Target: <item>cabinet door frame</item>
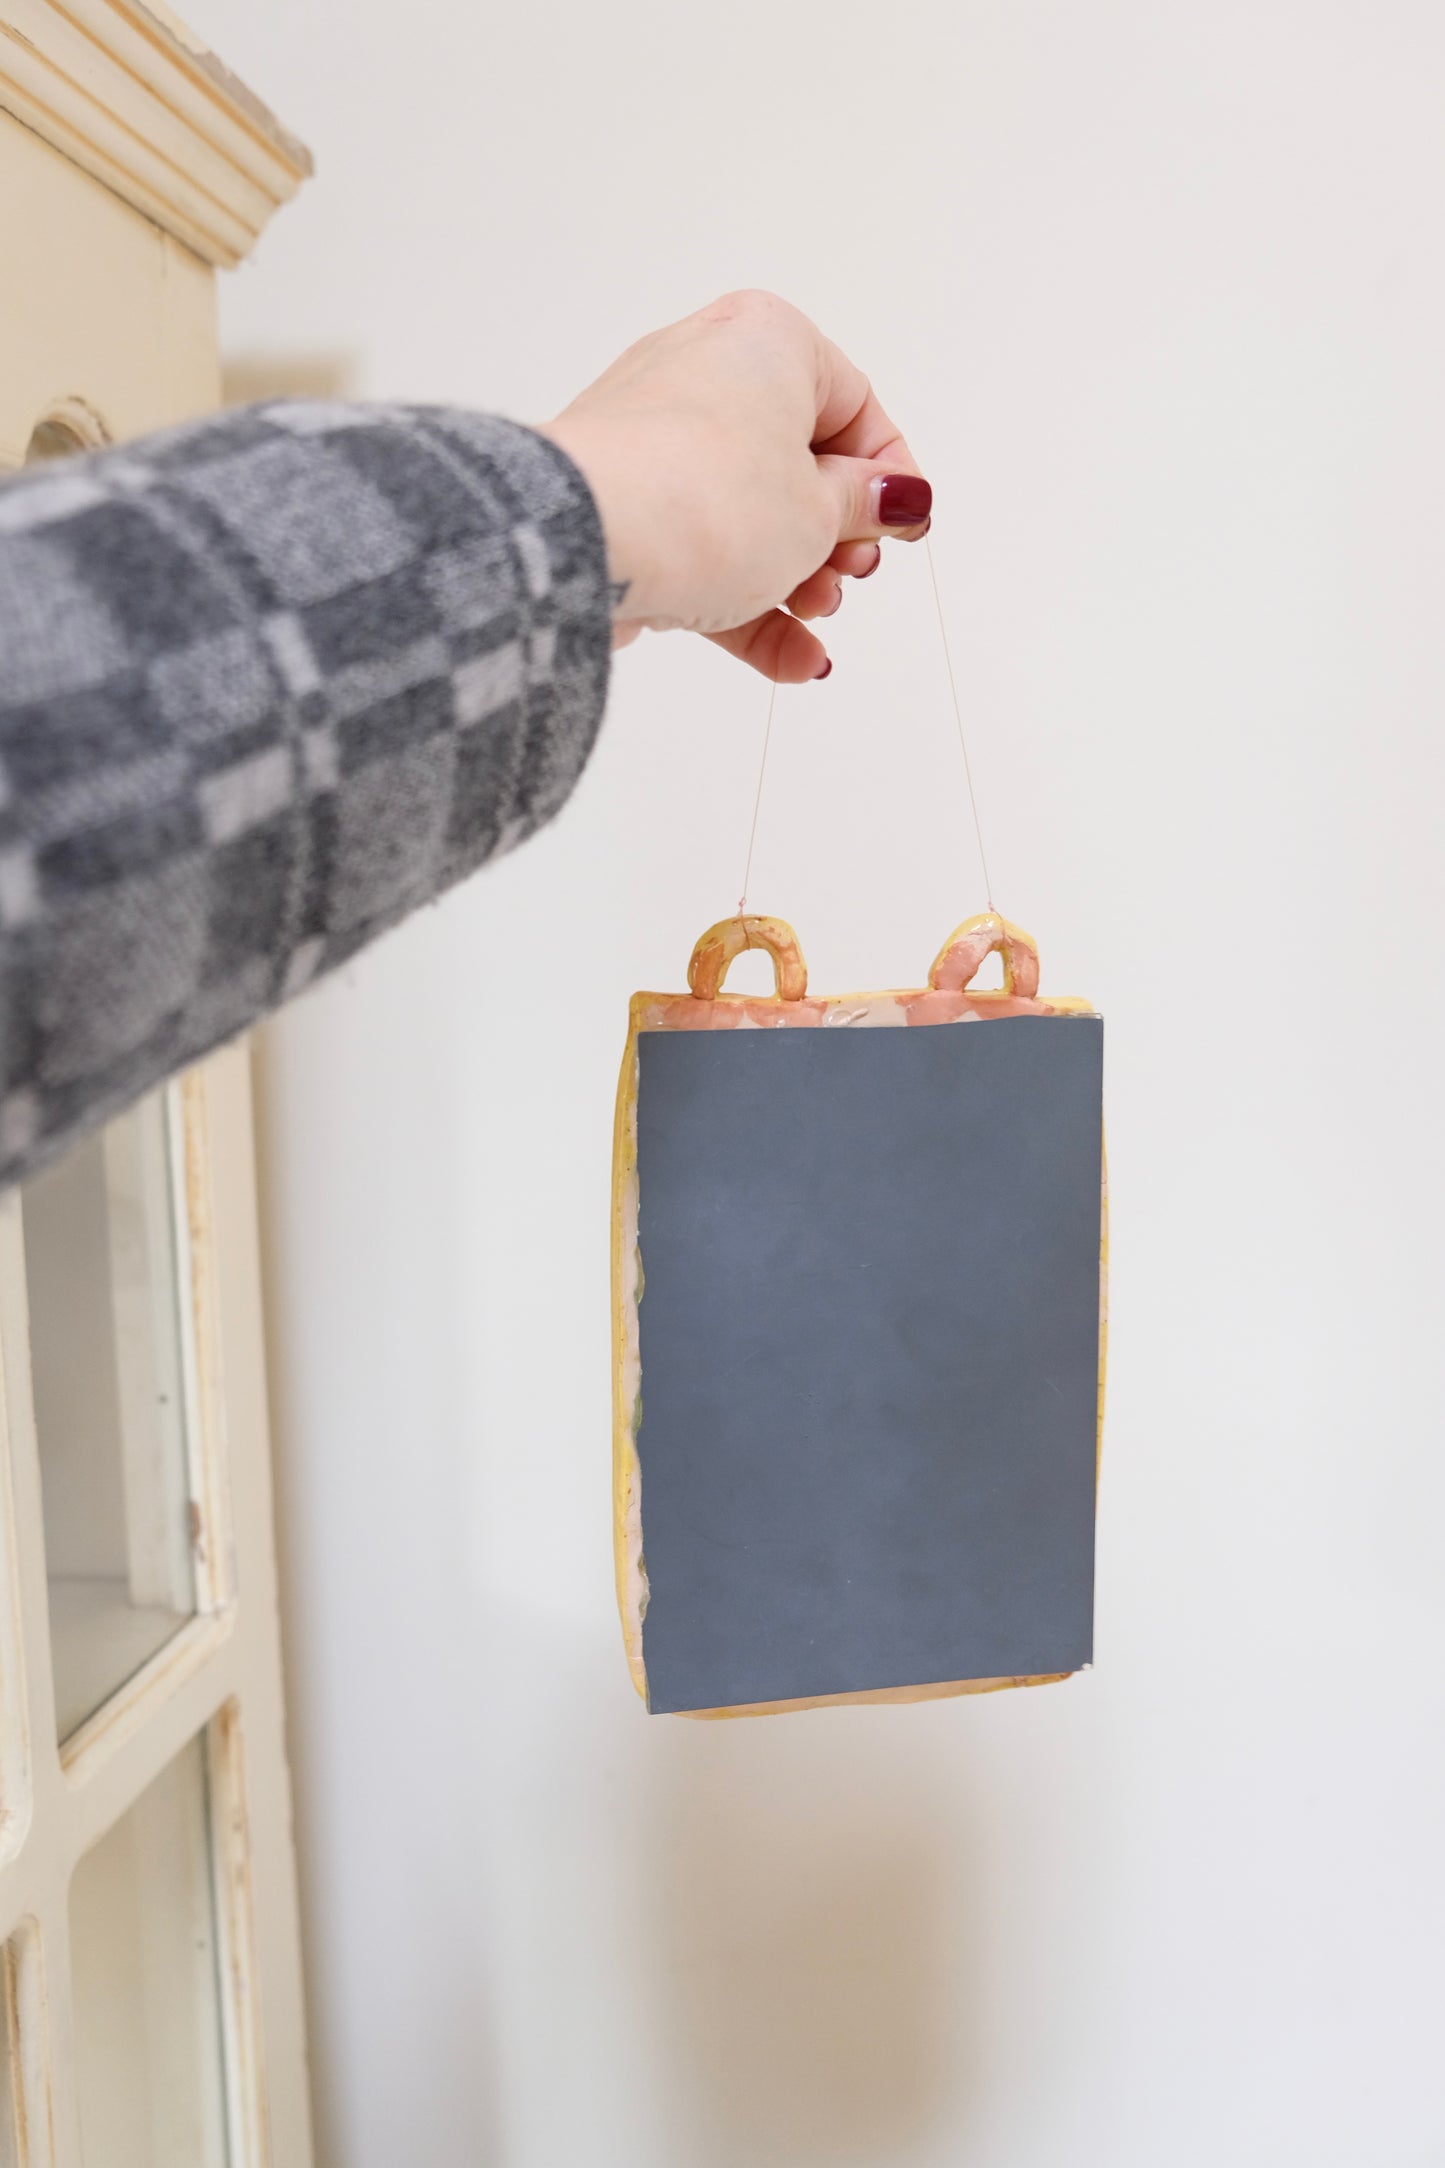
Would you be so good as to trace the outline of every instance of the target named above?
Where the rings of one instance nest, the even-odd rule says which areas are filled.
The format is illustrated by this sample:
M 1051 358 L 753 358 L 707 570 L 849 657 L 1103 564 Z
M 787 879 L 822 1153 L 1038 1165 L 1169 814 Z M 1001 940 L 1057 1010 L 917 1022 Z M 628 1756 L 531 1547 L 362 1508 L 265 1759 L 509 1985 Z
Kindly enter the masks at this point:
M 248 1045 L 235 1044 L 167 1086 L 173 1218 L 182 1314 L 196 1614 L 62 1743 L 58 1742 L 25 1262 L 23 1193 L 0 1194 L 0 2109 L 18 2121 L 21 2168 L 82 2168 L 69 1910 L 74 1867 L 193 1740 L 204 1739 L 231 2168 L 309 2168 L 312 2161 L 295 1865 L 285 1744 Z M 0 0 L 0 193 L 15 212 L 0 224 L 0 289 L 18 298 L 0 358 L 0 471 L 22 463 L 40 427 L 56 449 L 124 438 L 213 410 L 220 401 L 213 267 L 238 261 L 309 170 L 309 156 L 172 15 L 129 0 Z
M 70 1962 L 70 1881 L 79 1860 L 123 1817 L 172 1759 L 199 1736 L 206 1745 L 231 2168 L 301 2168 L 310 2159 L 299 1956 L 284 1744 L 254 1198 L 249 1064 L 245 1047 L 232 1047 L 166 1088 L 185 1184 L 176 1193 L 178 1253 L 187 1262 L 183 1304 L 196 1373 L 194 1530 L 200 1609 L 168 1643 L 62 1743 L 56 1736 L 39 1452 L 30 1371 L 23 1190 L 0 1197 L 0 1644 L 7 1659 L 0 1731 L 0 1944 L 6 1951 L 19 2053 L 15 2084 L 25 2136 L 24 2168 L 81 2168 L 77 2047 Z

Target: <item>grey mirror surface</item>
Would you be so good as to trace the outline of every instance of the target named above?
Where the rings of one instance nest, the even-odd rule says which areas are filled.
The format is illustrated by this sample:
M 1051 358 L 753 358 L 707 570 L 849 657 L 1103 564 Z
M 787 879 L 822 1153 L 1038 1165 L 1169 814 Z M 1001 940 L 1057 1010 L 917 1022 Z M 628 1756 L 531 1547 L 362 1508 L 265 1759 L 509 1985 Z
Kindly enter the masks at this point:
M 1074 1671 L 1091 1659 L 1099 1326 L 1102 1121 L 1102 1022 L 1071 1015 L 875 1029 L 791 1028 L 639 1033 L 638 1132 L 641 1412 L 638 1434 L 644 1559 L 651 1591 L 642 1629 L 649 1707 L 656 1713 L 958 1680 Z

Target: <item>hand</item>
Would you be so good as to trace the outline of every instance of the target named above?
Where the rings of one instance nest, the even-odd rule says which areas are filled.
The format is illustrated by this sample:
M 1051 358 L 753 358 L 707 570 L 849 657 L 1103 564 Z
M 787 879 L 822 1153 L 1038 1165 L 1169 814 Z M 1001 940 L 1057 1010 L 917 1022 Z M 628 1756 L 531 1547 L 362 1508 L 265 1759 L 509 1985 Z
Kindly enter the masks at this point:
M 767 292 L 733 293 L 635 344 L 544 430 L 579 466 L 598 503 L 617 600 L 613 645 L 625 645 L 644 628 L 698 630 L 778 683 L 797 683 L 824 676 L 831 667 L 823 642 L 802 621 L 830 616 L 842 603 L 842 577 L 867 578 L 880 564 L 882 538 L 918 539 L 927 529 L 931 492 L 864 376 L 799 310 Z

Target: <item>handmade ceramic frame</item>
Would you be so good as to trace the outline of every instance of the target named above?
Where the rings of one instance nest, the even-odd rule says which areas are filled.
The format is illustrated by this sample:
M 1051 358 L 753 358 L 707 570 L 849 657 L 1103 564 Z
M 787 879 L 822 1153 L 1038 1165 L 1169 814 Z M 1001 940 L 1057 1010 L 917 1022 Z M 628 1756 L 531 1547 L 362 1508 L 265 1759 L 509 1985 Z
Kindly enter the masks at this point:
M 823 997 L 808 995 L 806 966 L 794 930 L 779 918 L 737 915 L 712 927 L 699 939 L 688 966 L 688 994 L 640 993 L 633 995 L 617 1099 L 614 1138 L 612 1260 L 614 1441 L 613 1466 L 614 1546 L 618 1602 L 631 1677 L 644 1702 L 648 1696 L 641 1635 L 649 1593 L 643 1549 L 641 1470 L 637 1443 L 642 1391 L 638 1308 L 642 1294 L 637 1157 L 638 1036 L 643 1031 L 731 1030 L 741 1028 L 894 1028 L 1037 1016 L 1095 1015 L 1092 1005 L 1079 997 L 1041 997 L 1037 948 L 1027 933 L 992 911 L 964 921 L 944 942 L 923 988 Z M 1072 1674 L 1055 1673 L 904 1686 L 685 1712 L 700 1717 L 756 1715 L 838 1704 L 908 1702 L 1055 1682 Z M 730 963 L 747 949 L 764 950 L 774 964 L 775 993 L 767 997 L 723 994 L 722 983 Z M 1107 1332 L 1107 1174 L 1101 1167 L 1100 1316 L 1096 1476 L 1101 1449 Z M 1000 989 L 972 990 L 969 983 L 990 952 L 1000 953 L 1004 981 Z

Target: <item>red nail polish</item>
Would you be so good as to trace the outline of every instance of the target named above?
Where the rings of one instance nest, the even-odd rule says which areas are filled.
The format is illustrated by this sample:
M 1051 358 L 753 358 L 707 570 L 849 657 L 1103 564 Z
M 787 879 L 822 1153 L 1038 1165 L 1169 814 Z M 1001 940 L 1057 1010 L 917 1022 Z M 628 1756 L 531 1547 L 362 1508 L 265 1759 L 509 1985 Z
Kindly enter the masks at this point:
M 828 658 L 821 670 L 815 673 L 813 682 L 820 681 L 827 678 L 831 674 L 833 667 L 832 659 Z
M 919 525 L 929 517 L 932 501 L 931 485 L 922 478 L 905 475 L 889 475 L 882 478 L 878 486 L 878 516 L 880 525 L 891 527 L 910 527 Z
M 865 579 L 872 576 L 879 568 L 881 561 L 881 547 L 875 544 L 874 548 L 875 552 L 873 563 L 854 577 Z

